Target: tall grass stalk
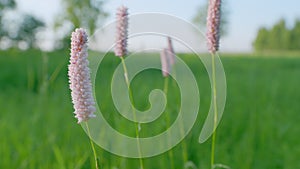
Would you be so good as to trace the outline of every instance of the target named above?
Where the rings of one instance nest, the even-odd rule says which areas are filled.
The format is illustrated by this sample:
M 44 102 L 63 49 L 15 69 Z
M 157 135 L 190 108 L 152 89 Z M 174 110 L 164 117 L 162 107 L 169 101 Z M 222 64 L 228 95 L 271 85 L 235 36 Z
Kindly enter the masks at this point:
M 50 75 L 49 82 L 51 84 L 53 84 L 59 75 L 59 74 L 62 70 L 64 67 L 66 63 L 64 60 L 63 62 L 59 62 L 61 63 L 57 66 L 56 67 L 52 74 Z
M 215 150 L 216 138 L 216 134 L 217 118 L 218 118 L 217 115 L 218 110 L 217 107 L 217 97 L 216 80 L 216 73 L 215 58 L 217 54 L 214 51 L 212 54 L 211 52 L 212 64 L 212 84 L 213 102 L 214 111 L 213 128 L 212 142 L 211 147 L 211 169 L 215 168 L 214 167 L 215 159 Z
M 98 165 L 97 155 L 94 144 L 91 138 L 91 135 L 88 123 L 89 122 L 85 122 L 89 138 L 93 153 L 95 164 L 96 169 L 99 169 L 99 163 Z
M 211 146 L 211 169 L 215 168 L 214 167 L 215 157 L 215 149 L 216 135 L 217 119 L 218 119 L 217 115 L 218 111 L 217 106 L 217 99 L 216 78 L 216 73 L 215 58 L 217 55 L 218 57 L 217 52 L 219 49 L 220 30 L 221 12 L 221 0 L 209 0 L 208 10 L 207 17 L 207 33 L 206 31 L 207 45 L 208 49 L 211 54 L 212 68 L 212 94 L 214 114 L 213 125 L 212 145 Z
M 188 161 L 188 153 L 186 141 L 183 138 L 182 143 L 182 154 L 183 162 L 185 165 Z M 180 132 L 181 136 L 184 136 L 184 128 L 182 119 L 180 117 Z M 172 65 L 172 69 L 174 76 L 175 80 L 176 78 L 176 73 L 175 64 Z M 175 86 L 176 85 L 176 81 L 174 81 Z
M 122 66 L 123 64 L 124 75 L 128 90 L 131 103 L 132 110 L 134 121 L 136 121 L 136 113 L 134 105 L 132 92 L 130 87 L 130 83 L 128 77 L 128 73 L 124 58 L 123 56 L 119 57 L 121 58 Z M 139 135 L 139 124 L 135 123 L 135 129 L 137 140 L 137 145 L 138 151 L 140 158 L 139 157 L 140 167 L 142 169 L 144 169 L 143 159 L 141 158 L 142 156 L 141 148 L 140 144 Z
M 182 156 L 183 162 L 185 165 L 188 161 L 188 156 L 187 145 L 185 140 L 182 140 Z M 180 123 L 180 133 L 182 137 L 184 135 L 184 131 L 182 119 L 180 117 L 179 125 Z M 176 66 L 175 62 L 172 66 L 172 70 L 170 71 L 174 72 L 171 74 L 175 77 L 173 78 L 176 79 L 176 69 L 175 64 Z M 176 86 L 176 82 L 177 81 L 173 80 L 173 85 Z
M 42 72 L 39 84 L 39 91 L 42 93 L 47 93 L 48 88 L 49 84 L 48 79 L 48 61 L 49 63 L 48 55 L 44 53 L 40 55 L 42 55 L 42 61 L 41 68 Z
M 168 154 L 170 161 L 171 169 L 175 169 L 174 162 L 174 156 L 173 151 L 171 148 L 168 152 Z M 166 96 L 167 99 L 168 90 L 169 76 L 167 76 L 163 79 L 165 79 L 164 82 L 164 88 L 163 90 Z M 170 114 L 171 116 L 170 111 L 168 114 L 167 112 L 166 119 L 166 129 L 167 131 L 170 126 Z M 171 145 L 170 141 L 171 137 L 169 132 L 167 132 L 168 136 L 169 139 L 167 140 L 168 144 L 169 147 Z

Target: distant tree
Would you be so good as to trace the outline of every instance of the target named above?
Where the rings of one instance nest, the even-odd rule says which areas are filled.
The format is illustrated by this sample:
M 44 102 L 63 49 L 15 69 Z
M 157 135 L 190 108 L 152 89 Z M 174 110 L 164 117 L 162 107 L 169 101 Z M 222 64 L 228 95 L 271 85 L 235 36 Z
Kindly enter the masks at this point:
M 288 28 L 284 19 L 281 19 L 270 29 L 269 30 L 265 28 L 260 28 L 257 34 L 256 38 L 253 43 L 253 45 L 256 51 L 269 50 L 300 50 L 300 20 L 296 20 L 296 21 L 293 28 Z
M 295 50 L 300 49 L 300 20 L 296 20 L 294 27 L 291 31 L 291 40 L 292 38 L 291 48 Z
M 16 5 L 15 0 L 0 0 L 0 13 L 4 10 L 10 8 L 14 8 Z
M 35 45 L 36 39 L 36 35 L 39 30 L 46 25 L 41 21 L 31 15 L 25 14 L 27 15 L 24 15 L 21 23 L 19 26 L 16 36 L 14 39 L 15 40 L 18 42 L 26 42 L 29 48 L 31 48 L 36 47 L 36 43 Z
M 10 47 L 19 47 L 19 43 L 24 44 L 29 48 L 36 47 L 35 45 L 36 41 L 36 35 L 40 28 L 44 27 L 45 25 L 44 23 L 33 16 L 28 14 L 20 14 L 15 8 L 17 4 L 16 4 L 15 0 L 0 0 L 0 42 L 3 41 L 10 41 Z M 16 16 L 21 16 L 16 19 L 17 20 L 4 19 L 5 13 L 9 11 L 14 12 Z M 14 26 L 8 26 L 12 24 L 12 22 Z
M 197 12 L 193 19 L 193 21 L 197 26 L 199 25 L 201 29 L 205 29 L 206 27 L 207 12 L 208 8 L 208 1 L 206 1 L 206 3 L 198 7 Z M 221 19 L 220 30 L 221 36 L 225 36 L 228 32 L 228 27 L 229 23 L 228 19 L 229 15 L 229 10 L 226 8 L 228 8 L 227 4 L 223 2 L 221 6 Z
M 7 36 L 7 32 L 4 31 L 2 19 L 4 14 L 5 14 L 6 11 L 12 9 L 16 7 L 16 4 L 14 0 L 0 0 L 0 41 L 2 37 Z
M 290 45 L 290 33 L 288 29 L 286 28 L 286 24 L 284 19 L 281 19 L 278 23 L 274 25 L 270 32 L 270 38 L 269 36 L 270 42 L 270 49 L 277 50 L 288 50 L 288 49 Z
M 69 37 L 69 33 L 75 28 L 80 27 L 86 28 L 89 33 L 93 33 L 97 27 L 101 25 L 102 22 L 106 17 L 108 15 L 103 9 L 104 0 L 62 0 L 63 11 L 61 13 L 56 21 L 55 28 L 57 29 L 61 28 L 65 29 L 65 24 L 71 24 L 70 30 L 68 30 L 66 35 L 62 38 L 62 42 L 68 42 Z M 65 44 L 68 45 L 70 44 Z
M 267 49 L 268 49 L 269 45 L 269 31 L 265 28 L 260 28 L 258 31 L 257 36 L 253 44 L 256 51 L 261 51 Z

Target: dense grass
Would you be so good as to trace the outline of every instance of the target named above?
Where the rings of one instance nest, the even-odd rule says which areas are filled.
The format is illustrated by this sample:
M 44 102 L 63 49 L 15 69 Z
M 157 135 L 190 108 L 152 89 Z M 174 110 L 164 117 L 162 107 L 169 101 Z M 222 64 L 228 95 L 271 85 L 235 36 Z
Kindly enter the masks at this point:
M 59 52 L 43 53 L 36 51 L 21 52 L 13 51 L 0 51 L 0 168 L 71 168 L 93 168 L 93 158 L 88 138 L 74 117 L 68 86 L 67 71 L 68 53 L 63 51 Z M 224 115 L 218 129 L 216 150 L 216 162 L 225 164 L 234 169 L 255 169 L 278 168 L 291 169 L 300 168 L 299 121 L 300 79 L 300 58 L 296 57 L 291 58 L 279 57 L 274 58 L 246 57 L 222 57 L 227 78 L 228 88 L 227 102 Z M 199 59 L 192 55 L 181 55 L 182 59 L 188 64 L 196 77 L 201 95 L 201 105 L 197 121 L 192 130 L 184 141 L 187 145 L 189 159 L 200 169 L 208 169 L 210 162 L 210 140 L 203 144 L 198 144 L 199 134 L 209 107 L 210 99 L 210 90 L 208 77 Z M 131 131 L 135 125 L 119 115 L 113 105 L 109 91 L 112 74 L 114 69 L 120 62 L 118 58 L 111 56 L 106 56 L 98 72 L 96 85 L 97 99 L 106 119 L 115 128 L 121 132 L 134 136 Z M 160 72 L 156 70 L 149 70 L 139 74 L 132 83 L 135 105 L 142 110 L 149 106 L 147 99 L 150 91 L 155 88 L 163 89 L 163 79 Z M 97 147 L 101 168 L 138 169 L 138 160 L 119 157 L 111 154 Z M 170 162 L 168 152 L 155 157 L 144 159 L 146 169 L 169 168 Z M 158 121 L 142 126 L 141 137 L 147 137 L 162 132 L 166 127 L 164 114 Z M 178 89 L 174 81 L 171 81 L 167 111 L 175 112 L 178 105 Z M 183 165 L 181 153 L 184 142 L 172 149 L 175 157 L 176 168 L 182 169 Z M 171 116 L 171 122 L 177 116 Z

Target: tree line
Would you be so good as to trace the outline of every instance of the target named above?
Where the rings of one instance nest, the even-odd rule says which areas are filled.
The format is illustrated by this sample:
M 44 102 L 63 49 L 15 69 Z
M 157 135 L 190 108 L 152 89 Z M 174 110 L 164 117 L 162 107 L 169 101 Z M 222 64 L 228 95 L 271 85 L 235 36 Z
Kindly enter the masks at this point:
M 38 19 L 32 15 L 28 14 L 23 14 L 19 13 L 16 9 L 17 5 L 15 1 L 16 0 L 0 0 L 0 37 L 1 47 L 5 46 L 10 47 L 18 47 L 22 46 L 26 48 L 31 48 L 35 47 L 36 35 L 36 34 L 39 30 L 45 26 L 45 23 Z M 14 17 L 12 20 L 10 17 L 6 17 L 6 14 L 10 12 Z
M 93 33 L 97 27 L 99 27 L 108 14 L 103 10 L 104 0 L 61 0 L 62 11 L 60 11 L 54 19 L 54 25 L 48 25 L 43 21 L 32 15 L 20 12 L 17 8 L 17 4 L 16 0 L 0 0 L 0 49 L 7 48 L 21 48 L 25 49 L 32 48 L 39 48 L 38 35 L 45 30 L 46 26 L 51 29 L 60 36 L 55 37 L 55 49 L 60 49 L 68 47 L 70 43 L 70 33 L 77 27 L 83 27 L 87 29 L 89 33 Z
M 256 51 L 279 51 L 296 50 L 300 50 L 300 20 L 296 20 L 293 27 L 289 28 L 286 24 L 285 20 L 281 18 L 272 28 L 268 29 L 264 27 L 260 28 L 258 31 L 256 38 L 253 43 L 253 46 Z

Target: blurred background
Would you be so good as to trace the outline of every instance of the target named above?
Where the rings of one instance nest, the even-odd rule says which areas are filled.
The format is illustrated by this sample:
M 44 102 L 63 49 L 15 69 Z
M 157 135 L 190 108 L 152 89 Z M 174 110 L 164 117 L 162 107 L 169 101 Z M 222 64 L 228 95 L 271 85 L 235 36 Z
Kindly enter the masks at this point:
M 70 45 L 70 34 L 77 27 L 86 28 L 90 36 L 98 29 L 114 20 L 117 6 L 126 5 L 129 9 L 130 14 L 146 12 L 156 12 L 170 14 L 192 23 L 204 33 L 208 0 L 190 0 L 186 1 L 170 0 L 161 1 L 119 0 L 0 0 L 0 168 L 93 168 L 93 158 L 88 138 L 74 117 L 68 85 L 67 69 Z M 227 78 L 228 91 L 226 108 L 217 132 L 216 162 L 225 164 L 231 168 L 254 169 L 268 168 L 289 169 L 300 168 L 299 121 L 300 79 L 300 1 L 296 0 L 259 0 L 245 1 L 223 0 L 222 12 L 220 53 Z M 197 78 L 201 95 L 201 103 L 200 114 L 194 127 L 188 136 L 177 146 L 173 149 L 176 168 L 209 168 L 210 140 L 203 144 L 198 144 L 198 137 L 210 104 L 210 88 L 208 76 L 203 65 L 197 56 L 175 47 L 179 57 L 187 63 Z M 127 127 L 134 124 L 121 118 L 114 107 L 110 94 L 102 91 L 109 91 L 112 75 L 120 60 L 112 53 L 108 53 L 105 58 L 97 75 L 103 81 L 97 80 L 97 102 L 106 113 L 105 117 L 114 128 L 128 134 Z M 158 70 L 149 70 L 138 75 L 132 83 L 134 91 L 135 105 L 142 110 L 149 106 L 147 99 L 151 90 L 163 87 L 163 78 Z M 126 168 L 138 168 L 138 160 L 119 157 L 97 147 L 101 168 L 121 169 Z M 145 168 L 169 168 L 169 157 L 166 153 L 159 156 L 145 159 Z M 179 90 L 174 81 L 170 83 L 169 101 L 166 111 L 176 114 L 178 106 Z M 146 125 L 141 133 L 144 137 L 160 133 L 166 127 L 164 121 L 166 114 L 156 123 L 155 127 Z M 186 152 L 188 158 L 182 158 L 182 152 Z M 199 49 L 200 54 L 206 55 L 206 51 Z M 162 46 L 167 42 L 156 42 Z M 172 115 L 171 122 L 177 117 Z M 141 46 L 132 47 L 137 49 Z
M 182 1 L 174 1 L 168 0 L 163 2 L 156 0 L 151 2 L 134 0 L 129 1 L 123 0 L 110 1 L 94 0 L 86 1 L 64 0 L 41 1 L 35 0 L 1 0 L 1 48 L 6 49 L 12 47 L 17 47 L 23 49 L 34 47 L 47 51 L 57 49 L 64 48 L 64 42 L 67 47 L 70 33 L 74 28 L 79 26 L 87 28 L 90 34 L 110 22 L 115 18 L 114 14 L 117 7 L 123 4 L 129 7 L 130 14 L 149 12 L 167 13 L 186 20 L 198 26 L 201 31 L 205 32 L 206 13 L 207 1 L 203 0 L 191 0 L 187 3 Z M 258 50 L 266 49 L 295 50 L 299 41 L 295 38 L 299 36 L 299 17 L 300 13 L 298 9 L 299 2 L 296 0 L 289 0 L 283 3 L 281 0 L 251 1 L 245 1 L 237 2 L 230 0 L 225 0 L 222 5 L 222 37 L 221 50 L 225 52 L 252 52 Z M 280 36 L 280 38 L 275 40 L 268 38 L 268 34 L 272 37 Z M 270 39 L 275 44 L 264 43 Z M 285 45 L 278 44 L 283 42 Z M 266 44 L 264 46 L 259 44 Z

